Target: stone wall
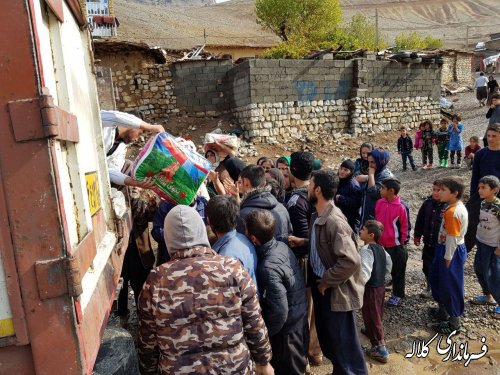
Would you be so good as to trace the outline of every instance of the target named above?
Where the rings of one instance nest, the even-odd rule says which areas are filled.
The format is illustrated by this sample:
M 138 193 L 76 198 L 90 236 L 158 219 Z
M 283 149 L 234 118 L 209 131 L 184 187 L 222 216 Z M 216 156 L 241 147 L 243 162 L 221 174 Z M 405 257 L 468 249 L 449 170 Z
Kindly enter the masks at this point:
M 459 82 L 468 85 L 472 83 L 472 55 L 467 53 L 454 52 L 443 56 L 444 63 L 442 69 L 442 83 L 444 84 L 454 82 Z
M 458 82 L 462 82 L 467 84 L 471 84 L 473 79 L 472 70 L 472 56 L 468 54 L 457 54 L 455 72 L 455 77 Z
M 177 106 L 181 113 L 189 113 L 198 116 L 214 116 L 229 110 L 228 104 L 225 98 L 224 91 L 224 79 L 227 73 L 233 66 L 232 61 L 228 59 L 222 59 L 220 60 L 205 60 L 176 62 L 171 65 L 171 69 L 175 83 L 174 88 L 174 94 L 177 100 Z
M 364 59 L 345 61 L 321 60 L 251 60 L 239 65 L 234 71 L 228 74 L 229 86 L 233 88 L 228 95 L 234 117 L 244 129 L 246 137 L 256 142 L 274 143 L 278 141 L 277 136 L 303 137 L 305 133 L 323 131 L 333 135 L 340 133 L 348 133 L 357 135 L 399 129 L 402 125 L 412 129 L 425 119 L 439 120 L 440 112 L 438 100 L 440 92 L 441 69 L 437 65 L 409 64 L 385 61 L 372 61 Z
M 148 120 L 154 120 L 166 117 L 170 114 L 180 112 L 176 105 L 176 99 L 174 95 L 172 80 L 172 73 L 167 64 L 160 64 L 134 71 L 122 71 L 118 70 L 113 72 L 113 82 L 117 92 L 116 102 L 118 110 L 123 111 L 139 110 Z
M 117 108 L 124 111 L 139 109 L 149 119 L 154 120 L 177 112 L 198 116 L 216 116 L 229 111 L 245 131 L 245 136 L 255 142 L 277 142 L 290 137 L 304 137 L 309 132 L 325 132 L 334 136 L 343 133 L 356 135 L 398 129 L 402 126 L 413 128 L 425 119 L 439 121 L 440 113 L 438 100 L 440 94 L 441 68 L 434 64 L 428 65 L 357 59 L 345 61 L 333 60 L 274 60 L 252 59 L 235 66 L 228 60 L 189 61 L 179 62 L 170 65 L 157 65 L 134 72 L 126 71 L 115 71 L 113 81 L 118 93 Z

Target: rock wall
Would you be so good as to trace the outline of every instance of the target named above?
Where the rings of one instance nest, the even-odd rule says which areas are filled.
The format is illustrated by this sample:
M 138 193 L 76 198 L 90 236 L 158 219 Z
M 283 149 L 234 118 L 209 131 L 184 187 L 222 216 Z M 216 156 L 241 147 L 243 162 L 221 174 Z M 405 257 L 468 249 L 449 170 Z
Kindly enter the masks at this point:
M 245 131 L 245 136 L 256 142 L 275 143 L 287 137 L 303 137 L 308 132 L 320 132 L 330 134 L 347 133 L 358 135 L 398 129 L 402 126 L 413 128 L 425 119 L 439 121 L 440 113 L 438 100 L 440 92 L 441 69 L 438 65 L 406 64 L 395 62 L 357 59 L 346 61 L 318 60 L 250 60 L 237 67 L 233 75 L 229 74 L 229 85 L 232 89 L 229 95 L 233 115 Z
M 176 100 L 173 89 L 172 73 L 168 65 L 164 64 L 160 64 L 147 68 L 140 69 L 136 71 L 113 71 L 113 83 L 117 92 L 116 99 L 117 109 L 124 112 L 135 110 L 139 110 L 147 119 L 152 120 L 168 117 L 169 114 L 180 112 L 176 105 Z
M 455 52 L 447 55 L 443 56 L 444 63 L 442 69 L 442 83 L 444 84 L 454 82 L 458 82 L 469 86 L 472 82 L 472 56 L 471 54 Z
M 118 91 L 117 108 L 125 111 L 138 109 L 151 120 L 178 113 L 199 116 L 217 116 L 229 111 L 244 130 L 246 137 L 252 141 L 273 143 L 295 137 L 304 137 L 310 132 L 319 132 L 333 135 L 344 134 L 358 135 L 398 129 L 402 126 L 413 128 L 425 119 L 439 121 L 440 113 L 438 100 L 440 94 L 441 66 L 358 59 L 344 61 L 334 60 L 273 60 L 251 59 L 234 66 L 230 60 L 187 61 L 166 65 L 158 65 L 135 72 L 123 71 L 114 72 L 114 84 Z

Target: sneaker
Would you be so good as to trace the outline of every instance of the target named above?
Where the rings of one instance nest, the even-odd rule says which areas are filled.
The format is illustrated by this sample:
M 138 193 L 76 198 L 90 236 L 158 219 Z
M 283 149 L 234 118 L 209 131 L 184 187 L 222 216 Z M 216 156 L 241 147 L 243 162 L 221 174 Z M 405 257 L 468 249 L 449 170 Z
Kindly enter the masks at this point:
M 407 171 L 407 168 L 403 168 L 402 170 L 403 172 Z
M 390 297 L 386 304 L 388 308 L 389 307 L 398 307 L 401 305 L 402 301 L 403 300 L 399 297 L 393 295 L 393 296 Z
M 443 334 L 448 335 L 455 331 L 459 333 L 461 329 L 460 325 L 456 326 L 450 325 L 452 324 L 448 321 L 442 321 L 440 322 L 432 325 L 432 328 L 437 332 Z
M 432 169 L 433 167 L 433 165 L 432 164 L 428 164 L 427 167 L 427 169 Z
M 423 164 L 422 167 L 422 169 L 427 169 L 427 167 L 428 169 L 427 164 Z
M 496 306 L 494 309 L 490 310 L 489 311 L 492 317 L 496 319 L 500 320 L 500 306 Z
M 416 171 L 417 169 L 416 165 L 415 167 L 414 165 L 412 168 L 413 171 Z
M 497 305 L 496 301 L 494 299 L 492 300 L 488 300 L 485 295 L 474 296 L 470 301 L 470 303 L 476 305 L 484 305 L 493 306 Z
M 369 357 L 382 363 L 387 363 L 389 354 L 388 351 L 385 346 L 377 346 L 365 351 L 367 352 L 366 353 Z
M 441 322 L 446 321 L 450 318 L 449 317 L 446 312 L 441 311 L 438 307 L 430 307 L 428 311 L 429 313 L 429 315 L 434 322 Z

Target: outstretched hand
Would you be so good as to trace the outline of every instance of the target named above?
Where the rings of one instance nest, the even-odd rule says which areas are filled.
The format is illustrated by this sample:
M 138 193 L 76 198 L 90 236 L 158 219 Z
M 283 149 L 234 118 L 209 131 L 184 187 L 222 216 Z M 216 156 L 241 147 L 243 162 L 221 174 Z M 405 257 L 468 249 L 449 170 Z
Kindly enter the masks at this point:
M 158 124 L 148 124 L 142 127 L 146 131 L 153 133 L 157 133 L 164 132 L 165 130 L 163 126 Z
M 226 177 L 223 182 L 224 187 L 226 191 L 226 192 L 230 193 L 233 197 L 239 197 L 239 188 L 238 184 L 235 184 L 231 178 Z
M 129 186 L 142 188 L 145 189 L 150 189 L 154 187 L 155 186 L 153 181 L 151 180 L 153 179 L 146 178 L 145 180 L 141 181 L 134 179 L 130 177 L 127 177 L 124 182 L 125 182 L 125 185 Z

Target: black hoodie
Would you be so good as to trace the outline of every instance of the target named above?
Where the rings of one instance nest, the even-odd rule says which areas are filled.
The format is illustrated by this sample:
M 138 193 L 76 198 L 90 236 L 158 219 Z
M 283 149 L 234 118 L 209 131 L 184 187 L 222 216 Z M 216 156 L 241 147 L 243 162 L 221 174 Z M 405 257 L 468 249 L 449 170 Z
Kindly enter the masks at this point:
M 288 237 L 292 232 L 292 227 L 289 215 L 285 207 L 280 203 L 277 200 L 270 192 L 264 189 L 255 189 L 246 195 L 240 205 L 240 214 L 236 230 L 240 233 L 245 234 L 245 218 L 253 209 L 264 209 L 270 211 L 275 219 L 276 222 L 275 227 L 275 239 L 288 245 Z

